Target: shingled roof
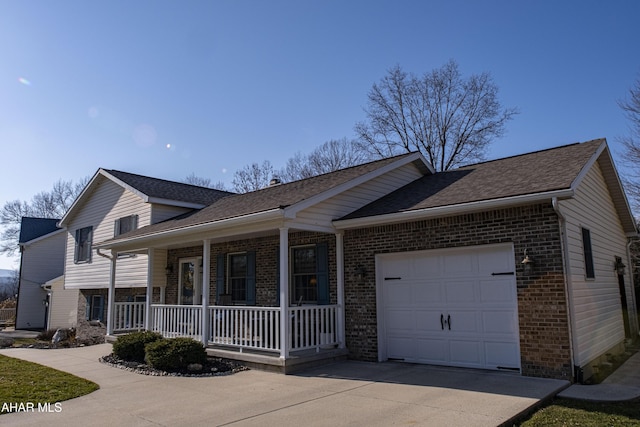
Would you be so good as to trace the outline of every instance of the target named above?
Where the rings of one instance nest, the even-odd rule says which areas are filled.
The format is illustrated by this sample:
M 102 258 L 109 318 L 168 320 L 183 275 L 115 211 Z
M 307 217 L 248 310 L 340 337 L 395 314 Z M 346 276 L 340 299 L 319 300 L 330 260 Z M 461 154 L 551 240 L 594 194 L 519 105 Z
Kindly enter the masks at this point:
M 583 143 L 578 143 L 540 151 L 467 166 L 452 170 L 425 176 L 357 210 L 340 219 L 344 220 L 469 203 L 549 192 L 565 189 L 570 189 L 574 181 L 606 140 L 599 139 Z
M 150 177 L 114 170 L 110 170 L 104 169 L 104 171 L 151 198 L 179 201 L 199 204 L 204 205 L 209 205 L 219 199 L 234 193 L 177 182 Z
M 164 232 L 227 219 L 265 212 L 276 209 L 283 209 L 329 190 L 370 172 L 374 171 L 405 157 L 414 155 L 412 152 L 402 155 L 384 159 L 293 182 L 276 185 L 252 192 L 231 195 L 221 198 L 205 208 L 191 212 L 163 222 L 147 226 L 122 235 L 111 241 L 125 240 L 136 237 Z
M 19 245 L 51 233 L 60 229 L 57 225 L 59 219 L 40 218 L 28 217 L 22 217 L 19 238 Z

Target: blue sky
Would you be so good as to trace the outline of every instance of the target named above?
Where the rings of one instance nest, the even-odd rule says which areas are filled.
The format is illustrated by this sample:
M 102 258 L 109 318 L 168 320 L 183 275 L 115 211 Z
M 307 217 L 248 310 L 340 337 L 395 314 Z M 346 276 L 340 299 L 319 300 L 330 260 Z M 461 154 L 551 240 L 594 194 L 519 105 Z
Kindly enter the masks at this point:
M 192 1 L 70 1 L 4 0 L 0 2 L 0 140 L 3 164 L 0 170 L 0 203 L 15 199 L 27 200 L 59 179 L 76 180 L 104 167 L 180 181 L 192 173 L 229 184 L 235 171 L 252 162 L 268 160 L 280 168 L 296 151 L 306 152 L 331 139 L 354 136 L 353 125 L 364 118 L 367 91 L 394 65 L 399 64 L 407 71 L 420 74 L 455 59 L 464 75 L 488 71 L 500 89 L 502 105 L 519 108 L 520 114 L 508 124 L 506 137 L 494 142 L 488 157 L 497 158 L 605 136 L 619 160 L 619 137 L 627 132 L 628 124 L 615 101 L 626 96 L 640 72 L 640 1 L 461 1 Z M 0 257 L 0 268 L 16 267 L 15 261 Z

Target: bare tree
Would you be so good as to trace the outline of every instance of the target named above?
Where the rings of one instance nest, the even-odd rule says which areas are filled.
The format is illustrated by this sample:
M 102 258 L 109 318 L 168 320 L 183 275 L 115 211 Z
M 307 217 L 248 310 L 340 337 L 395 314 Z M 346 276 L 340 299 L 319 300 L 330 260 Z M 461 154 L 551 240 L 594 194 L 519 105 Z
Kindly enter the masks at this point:
M 61 218 L 71 206 L 76 198 L 86 185 L 90 178 L 86 177 L 76 182 L 59 180 L 54 183 L 51 191 L 44 191 L 35 195 L 29 203 L 23 201 L 17 200 L 6 202 L 0 211 L 0 225 L 4 228 L 0 234 L 0 253 L 6 254 L 11 256 L 15 254 L 18 248 L 18 241 L 22 217 L 28 216 L 42 218 Z
M 379 157 L 386 157 L 404 152 L 421 151 L 437 170 L 442 171 L 485 158 L 487 147 L 492 140 L 503 135 L 505 131 L 505 125 L 518 111 L 514 108 L 503 108 L 498 100 L 498 89 L 488 72 L 463 78 L 455 61 L 451 60 L 442 67 L 426 73 L 420 77 L 407 73 L 397 66 L 389 70 L 386 76 L 373 86 L 368 95 L 368 102 L 365 111 L 368 121 L 357 123 L 355 127 L 362 148 Z
M 288 182 L 311 177 L 364 163 L 372 159 L 371 154 L 361 148 L 357 141 L 342 138 L 338 140 L 330 140 L 313 150 L 310 154 L 305 156 L 299 152 L 289 159 L 286 165 L 278 174 L 281 179 Z
M 261 189 L 267 187 L 270 181 L 274 176 L 274 171 L 273 167 L 269 161 L 264 161 L 261 165 L 257 163 L 253 163 L 234 173 L 234 177 L 232 182 L 235 190 L 240 193 L 244 193 Z
M 640 206 L 640 74 L 633 87 L 629 91 L 629 95 L 627 99 L 617 101 L 630 123 L 628 134 L 619 138 L 624 147 L 625 166 L 627 166 L 627 176 L 625 180 L 625 186 L 636 207 Z
M 192 173 L 186 177 L 183 182 L 187 184 L 203 187 L 211 188 L 211 180 L 210 178 L 206 178 L 200 177 L 195 175 L 195 173 Z

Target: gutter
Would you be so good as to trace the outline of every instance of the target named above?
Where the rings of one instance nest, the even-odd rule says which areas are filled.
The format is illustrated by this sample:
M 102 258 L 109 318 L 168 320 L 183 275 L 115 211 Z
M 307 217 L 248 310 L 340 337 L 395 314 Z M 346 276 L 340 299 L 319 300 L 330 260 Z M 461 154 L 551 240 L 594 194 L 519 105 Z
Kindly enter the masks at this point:
M 525 204 L 546 201 L 553 198 L 568 198 L 573 197 L 574 193 L 573 189 L 565 189 L 546 192 L 473 202 L 422 209 L 399 212 L 374 216 L 342 220 L 337 220 L 333 222 L 334 226 L 339 230 L 372 226 L 397 222 L 403 222 L 438 217 L 462 214 L 474 211 L 503 208 L 519 204 Z
M 570 356 L 573 366 L 573 380 L 577 379 L 580 368 L 577 364 L 575 358 L 575 348 L 577 348 L 577 344 L 574 340 L 573 327 L 573 317 L 571 301 L 573 300 L 570 296 L 571 291 L 570 280 L 569 259 L 566 229 L 566 220 L 560 209 L 559 202 L 557 197 L 552 197 L 552 205 L 554 210 L 558 216 L 558 221 L 561 237 L 560 241 L 563 266 L 563 272 L 565 288 L 565 298 L 567 309 L 567 318 L 569 326 L 568 328 L 569 338 L 571 343 L 570 348 Z

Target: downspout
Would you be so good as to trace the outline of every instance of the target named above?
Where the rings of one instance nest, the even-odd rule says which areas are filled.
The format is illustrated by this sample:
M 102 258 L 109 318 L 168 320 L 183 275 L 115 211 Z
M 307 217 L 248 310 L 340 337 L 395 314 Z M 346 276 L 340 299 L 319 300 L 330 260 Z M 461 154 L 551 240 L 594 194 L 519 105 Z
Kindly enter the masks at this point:
M 568 245 L 566 241 L 567 237 L 566 230 L 566 221 L 564 215 L 561 213 L 559 203 L 557 197 L 552 197 L 552 206 L 558 217 L 561 239 L 560 239 L 563 264 L 563 272 L 565 288 L 565 298 L 567 309 L 569 339 L 571 343 L 570 348 L 570 356 L 573 365 L 572 380 L 575 380 L 577 364 L 576 363 L 574 350 L 577 345 L 574 341 L 573 326 L 573 315 L 570 294 L 571 292 L 569 268 L 569 257 L 567 253 Z
M 106 335 L 108 336 L 113 335 L 113 320 L 115 296 L 115 284 L 116 262 L 116 257 L 112 255 L 110 256 L 101 252 L 99 247 L 95 252 L 100 256 L 109 259 L 111 264 L 110 269 L 110 275 L 108 292 L 107 311 L 107 316 Z
M 638 328 L 638 308 L 636 302 L 634 275 L 635 266 L 632 261 L 630 248 L 634 241 L 630 236 L 627 240 L 626 250 L 627 262 L 629 267 L 630 281 L 631 298 L 633 305 L 633 311 L 635 320 L 634 325 L 636 332 L 636 334 L 640 336 L 640 331 Z

